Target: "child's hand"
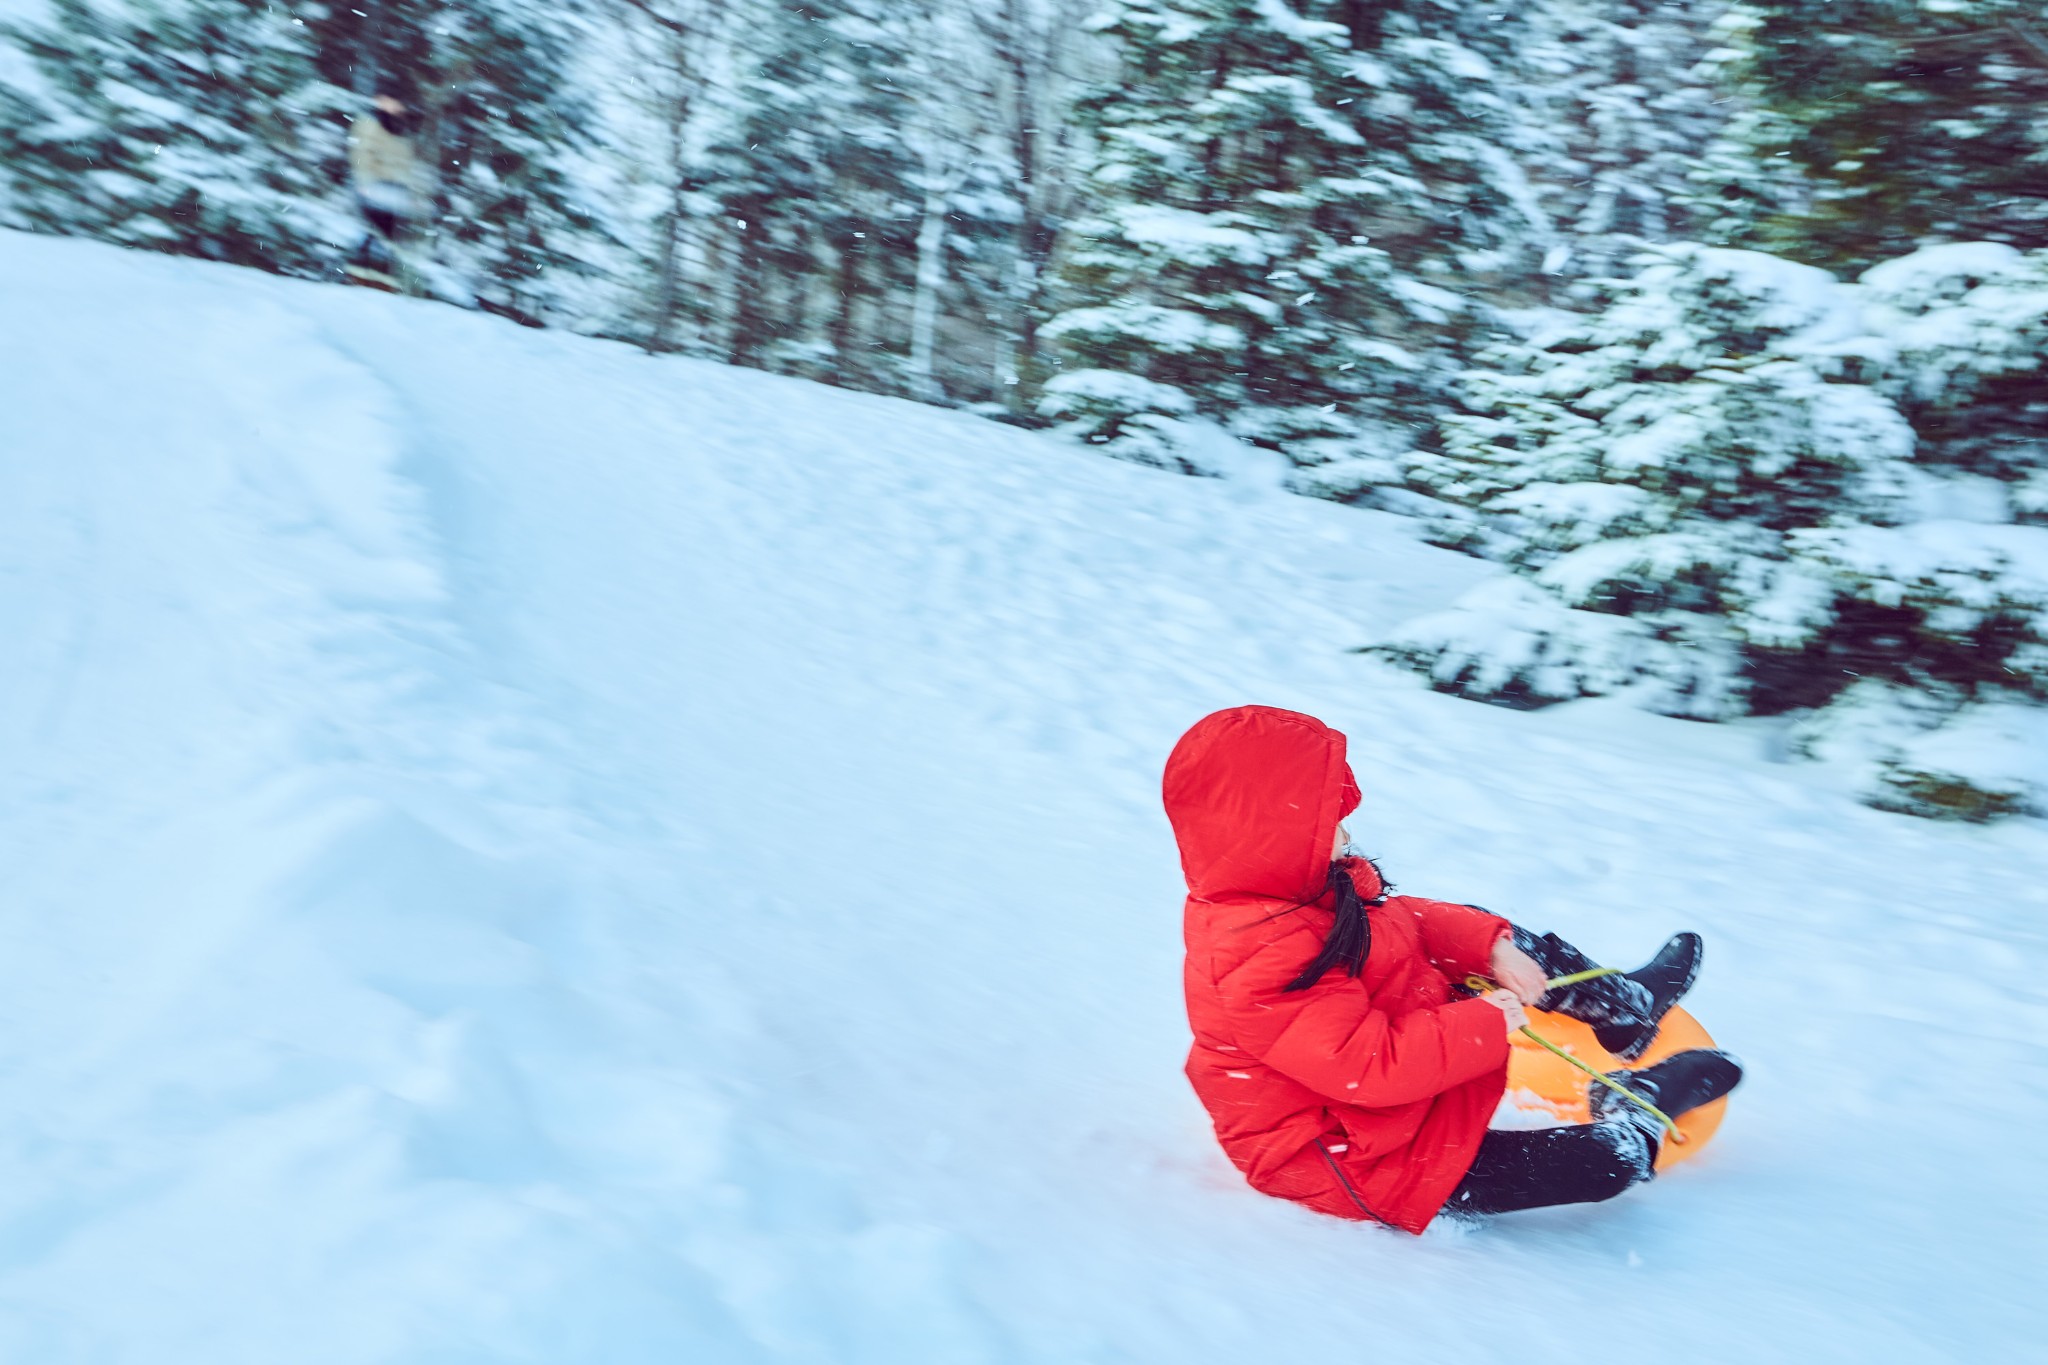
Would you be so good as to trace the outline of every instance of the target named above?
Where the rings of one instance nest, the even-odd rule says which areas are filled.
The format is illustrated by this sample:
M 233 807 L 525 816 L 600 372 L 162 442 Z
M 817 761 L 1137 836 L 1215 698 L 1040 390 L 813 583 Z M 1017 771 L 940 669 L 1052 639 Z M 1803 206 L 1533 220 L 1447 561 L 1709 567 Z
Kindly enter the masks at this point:
M 1507 1029 L 1519 1029 L 1527 1026 L 1528 1020 L 1521 1003 L 1514 993 L 1506 989 L 1496 989 L 1477 997 L 1500 1009 L 1505 1017 Z
M 1494 980 L 1528 1006 L 1536 1006 L 1548 989 L 1546 974 L 1533 959 L 1514 944 L 1511 937 L 1503 935 L 1495 944 L 1490 957 L 1491 974 Z

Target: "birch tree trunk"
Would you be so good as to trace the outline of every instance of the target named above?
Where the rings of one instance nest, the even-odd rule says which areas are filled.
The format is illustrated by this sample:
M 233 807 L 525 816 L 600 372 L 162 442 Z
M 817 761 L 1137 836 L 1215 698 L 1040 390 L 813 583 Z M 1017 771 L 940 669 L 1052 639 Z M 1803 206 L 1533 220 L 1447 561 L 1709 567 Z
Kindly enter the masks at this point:
M 662 225 L 657 264 L 653 324 L 647 347 L 652 352 L 674 350 L 673 325 L 679 297 L 680 237 L 686 212 L 686 151 L 685 136 L 690 104 L 687 84 L 680 84 L 670 108 L 668 170 L 671 183 L 671 199 Z M 687 79 L 686 73 L 679 69 L 678 76 Z
M 917 260 L 911 326 L 909 373 L 912 395 L 921 401 L 936 402 L 945 396 L 933 370 L 940 297 L 944 281 L 944 254 L 947 232 L 946 206 L 959 181 L 957 176 L 949 183 L 941 184 L 928 152 L 922 221 L 917 239 Z
M 1052 259 L 1076 192 L 1072 177 L 1073 140 L 1066 116 L 1071 84 L 1090 55 L 1081 31 L 1089 0 L 999 0 L 979 18 L 1005 87 L 1000 105 L 1017 181 L 1019 212 L 1016 228 L 1013 284 L 994 357 L 996 386 L 1010 412 L 1020 420 L 1029 416 L 1040 376 L 1038 325 L 1046 308 L 1046 291 Z

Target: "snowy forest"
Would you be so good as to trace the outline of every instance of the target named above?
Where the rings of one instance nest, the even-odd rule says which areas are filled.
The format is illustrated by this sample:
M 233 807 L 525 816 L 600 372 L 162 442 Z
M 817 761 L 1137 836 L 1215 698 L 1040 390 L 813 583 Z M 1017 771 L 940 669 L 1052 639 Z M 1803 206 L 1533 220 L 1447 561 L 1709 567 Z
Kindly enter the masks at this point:
M 1296 493 L 1419 518 L 1429 540 L 1509 567 L 1445 610 L 1335 644 L 1411 665 L 1441 690 L 1516 707 L 1620 693 L 1654 712 L 1712 722 L 1776 716 L 1785 756 L 1842 765 L 1872 805 L 1973 821 L 2041 809 L 2048 792 L 2048 101 L 2048 5 L 1997 0 L 1537 0 L 1507 8 L 1456 0 L 500 0 L 10 0 L 0 38 L 0 224 L 338 282 L 365 238 L 350 136 L 386 100 L 420 170 L 403 290 L 518 321 L 940 405 L 1061 434 L 1127 461 L 1223 477 L 1255 455 Z

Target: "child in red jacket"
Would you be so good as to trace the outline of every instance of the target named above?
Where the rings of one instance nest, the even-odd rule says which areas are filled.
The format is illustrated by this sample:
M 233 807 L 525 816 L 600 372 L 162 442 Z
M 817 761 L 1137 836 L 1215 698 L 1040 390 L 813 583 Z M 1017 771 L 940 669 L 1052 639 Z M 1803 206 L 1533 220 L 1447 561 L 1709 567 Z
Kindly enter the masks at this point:
M 1594 1025 L 1599 1043 L 1624 1059 L 1640 1055 L 1698 970 L 1700 939 L 1678 934 L 1645 968 L 1550 991 L 1547 981 L 1593 965 L 1555 935 L 1534 936 L 1478 908 L 1390 894 L 1371 861 L 1351 855 L 1341 821 L 1361 804 L 1341 735 L 1305 714 L 1246 706 L 1208 716 L 1179 741 L 1167 766 L 1163 792 L 1187 876 L 1185 989 L 1195 1038 L 1186 1069 L 1227 1153 L 1254 1187 L 1342 1217 L 1373 1219 L 1417 1233 L 1440 1211 L 1477 1214 L 1604 1199 L 1651 1177 L 1662 1129 L 1645 1111 L 1600 1090 L 1591 1124 L 1533 1130 L 1488 1130 L 1505 1085 L 1509 1030 L 1526 1022 L 1524 1005 L 1562 1012 Z M 1742 1071 L 1725 1052 L 1693 1049 L 1625 1077 L 1627 1085 L 1674 1117 L 1731 1091 Z M 1453 985 L 1477 974 L 1500 987 L 1474 996 Z

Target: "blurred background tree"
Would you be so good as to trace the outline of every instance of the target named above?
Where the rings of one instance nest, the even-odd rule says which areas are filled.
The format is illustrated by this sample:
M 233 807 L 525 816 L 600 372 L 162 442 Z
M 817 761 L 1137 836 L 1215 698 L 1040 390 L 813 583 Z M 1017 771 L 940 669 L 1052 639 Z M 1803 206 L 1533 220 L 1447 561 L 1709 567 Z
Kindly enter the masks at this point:
M 346 91 L 321 77 L 315 32 L 287 11 L 258 0 L 52 0 L 47 22 L 0 28 L 0 39 L 26 58 L 22 78 L 0 85 L 0 178 L 8 220 L 36 230 L 90 235 L 134 246 L 299 274 L 334 270 L 359 231 L 343 191 Z
M 1798 0 L 1743 0 L 1721 21 L 1723 78 L 1746 109 L 1707 188 L 1729 241 L 1852 272 L 1932 243 L 1983 239 L 2031 249 L 2048 242 L 2048 6 L 2011 0 L 1838 0 L 1822 6 Z M 1789 182 L 1776 162 L 1787 160 L 1799 179 Z

